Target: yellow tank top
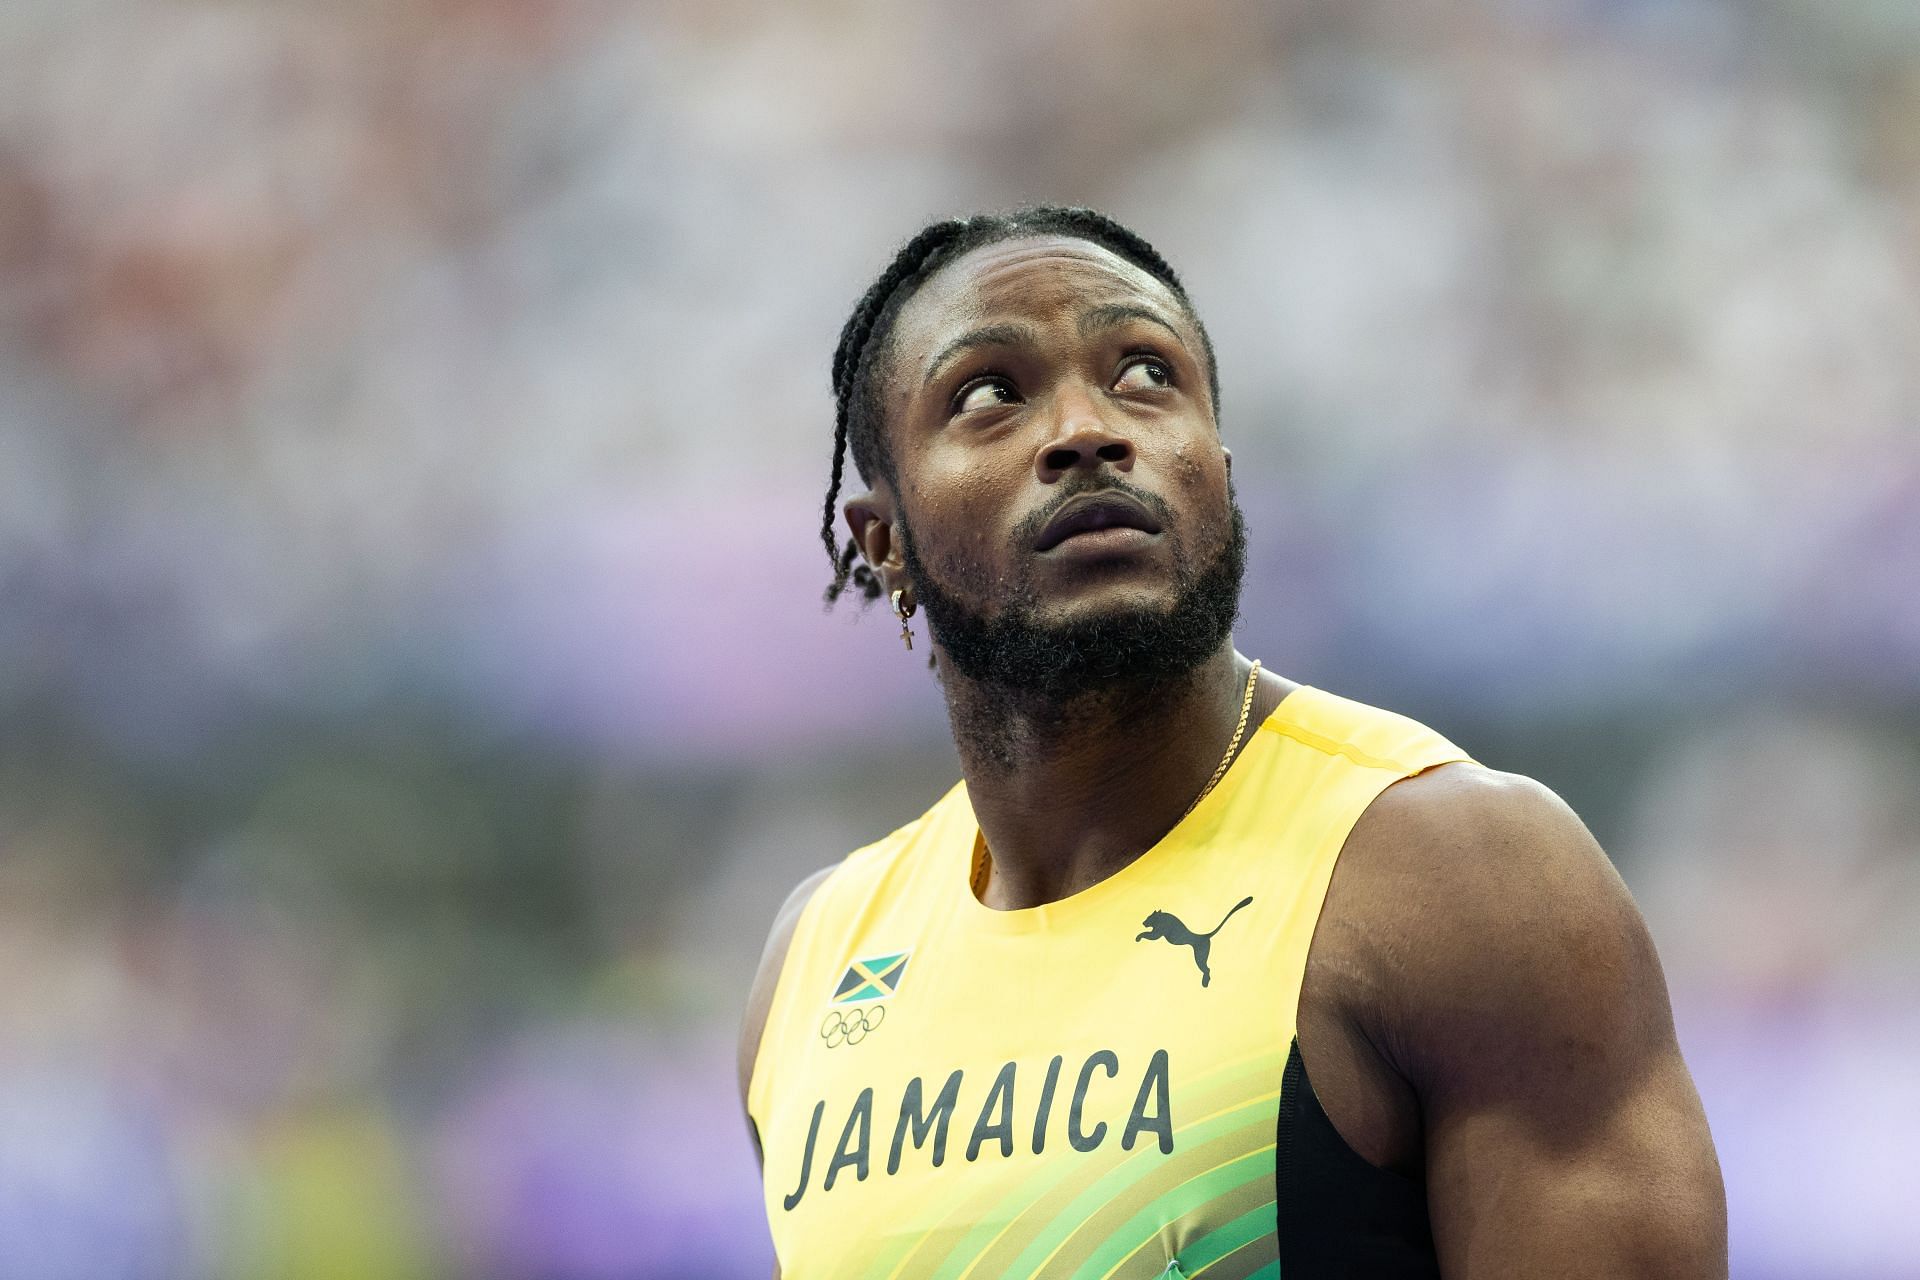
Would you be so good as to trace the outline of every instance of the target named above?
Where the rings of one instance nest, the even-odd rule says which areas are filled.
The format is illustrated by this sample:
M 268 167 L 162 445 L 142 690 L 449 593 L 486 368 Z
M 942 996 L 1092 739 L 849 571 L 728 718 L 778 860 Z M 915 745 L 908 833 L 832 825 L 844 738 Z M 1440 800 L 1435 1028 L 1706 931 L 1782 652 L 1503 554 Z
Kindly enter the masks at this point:
M 1280 1091 L 1308 949 L 1337 855 L 1362 810 L 1391 782 L 1463 756 L 1453 745 L 1409 719 L 1302 686 L 1264 721 L 1215 790 L 1157 844 L 1119 872 L 1072 897 L 1027 910 L 995 911 L 976 900 L 968 881 L 980 834 L 962 783 L 912 823 L 850 856 L 819 886 L 799 920 L 779 979 L 749 1088 L 748 1107 L 764 1147 L 764 1200 L 784 1279 L 1056 1276 L 1075 1280 L 1276 1277 L 1275 1137 Z

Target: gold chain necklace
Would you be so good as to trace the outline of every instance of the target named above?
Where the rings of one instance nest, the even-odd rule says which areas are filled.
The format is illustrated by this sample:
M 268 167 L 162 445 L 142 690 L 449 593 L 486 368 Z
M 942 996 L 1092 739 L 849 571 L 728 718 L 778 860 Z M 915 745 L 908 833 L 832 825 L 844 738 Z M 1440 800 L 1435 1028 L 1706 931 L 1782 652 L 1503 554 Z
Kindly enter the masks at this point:
M 1189 804 L 1178 821 L 1184 821 L 1218 784 L 1235 758 L 1246 728 L 1262 662 L 1257 659 L 1252 662 L 1245 688 L 1237 725 L 1226 751 L 1209 780 Z M 976 898 L 984 893 L 990 874 L 990 855 L 983 840 L 978 835 L 970 882 Z
M 1209 795 L 1224 775 L 1235 757 L 1245 731 L 1261 665 L 1260 660 L 1252 661 L 1237 725 L 1227 749 L 1210 779 L 1181 815 L 1183 821 Z

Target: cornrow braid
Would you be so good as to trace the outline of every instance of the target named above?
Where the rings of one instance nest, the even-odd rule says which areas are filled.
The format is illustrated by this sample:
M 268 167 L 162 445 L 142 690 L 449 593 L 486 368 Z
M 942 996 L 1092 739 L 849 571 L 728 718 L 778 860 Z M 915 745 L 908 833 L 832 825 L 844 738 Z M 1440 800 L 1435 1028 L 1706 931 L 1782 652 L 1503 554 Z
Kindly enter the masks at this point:
M 886 434 L 881 392 L 893 325 L 903 305 L 944 265 L 976 247 L 1024 236 L 1059 235 L 1085 240 L 1112 252 L 1163 282 L 1181 303 L 1198 332 L 1206 359 L 1210 395 L 1217 421 L 1220 388 L 1211 343 L 1175 271 L 1147 241 L 1105 215 L 1085 207 L 1033 206 L 1012 212 L 942 220 L 926 226 L 902 246 L 856 304 L 841 331 L 831 367 L 836 416 L 830 479 L 823 507 L 821 537 L 832 566 L 832 578 L 824 597 L 829 606 L 852 586 L 868 602 L 882 595 L 882 582 L 869 566 L 858 563 L 859 549 L 851 539 L 842 544 L 836 536 L 836 508 L 849 452 L 864 483 L 881 474 L 891 483 L 896 480 Z
M 822 538 L 835 572 L 824 599 L 830 605 L 845 591 L 850 579 L 868 601 L 879 598 L 881 583 L 866 565 L 856 565 L 858 546 L 849 538 L 843 551 L 835 535 L 836 508 L 848 446 L 859 372 L 866 365 L 876 323 L 890 305 L 889 324 L 906 297 L 894 298 L 901 285 L 927 268 L 936 252 L 965 233 L 967 220 L 951 219 L 928 225 L 905 244 L 861 298 L 843 326 L 833 359 L 832 376 L 836 413 L 835 438 L 829 486 L 823 508 Z M 852 451 L 863 480 L 869 477 L 870 455 L 865 440 L 856 440 Z M 891 475 L 890 459 L 884 473 Z

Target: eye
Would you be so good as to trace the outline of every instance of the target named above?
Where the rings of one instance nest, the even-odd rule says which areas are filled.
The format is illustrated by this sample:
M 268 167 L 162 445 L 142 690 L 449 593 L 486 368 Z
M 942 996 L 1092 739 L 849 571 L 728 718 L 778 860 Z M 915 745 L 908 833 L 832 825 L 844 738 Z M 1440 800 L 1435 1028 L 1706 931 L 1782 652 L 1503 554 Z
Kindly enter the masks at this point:
M 1124 367 L 1114 385 L 1115 391 L 1134 391 L 1167 387 L 1172 385 L 1171 371 L 1166 363 L 1154 357 L 1138 357 Z
M 955 394 L 951 411 L 956 414 L 970 412 L 1018 402 L 1018 397 L 1010 383 L 999 377 L 982 377 L 969 382 Z

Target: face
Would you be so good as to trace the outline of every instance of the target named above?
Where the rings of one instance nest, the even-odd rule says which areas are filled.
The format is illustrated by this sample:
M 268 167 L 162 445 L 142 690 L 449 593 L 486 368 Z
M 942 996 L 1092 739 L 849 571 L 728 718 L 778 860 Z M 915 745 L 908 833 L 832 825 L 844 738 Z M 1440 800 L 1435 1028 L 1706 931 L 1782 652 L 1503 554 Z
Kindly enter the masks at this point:
M 894 326 L 883 396 L 896 482 L 847 505 L 856 539 L 893 586 L 910 584 L 943 651 L 969 677 L 1067 695 L 1094 681 L 1188 670 L 1225 643 L 1237 605 L 1244 539 L 1228 481 L 1228 458 L 1214 425 L 1201 339 L 1178 299 L 1162 283 L 1107 250 L 1074 238 L 1015 239 L 977 249 L 945 267 L 905 304 Z

